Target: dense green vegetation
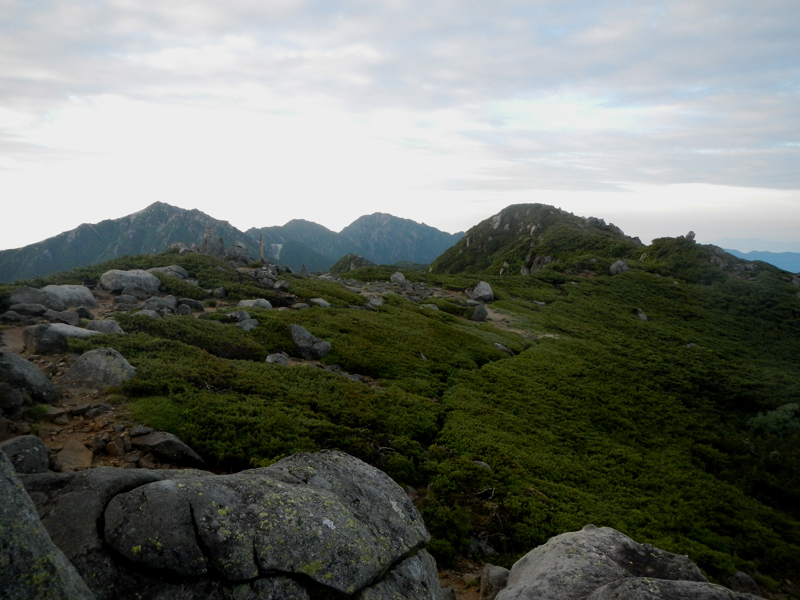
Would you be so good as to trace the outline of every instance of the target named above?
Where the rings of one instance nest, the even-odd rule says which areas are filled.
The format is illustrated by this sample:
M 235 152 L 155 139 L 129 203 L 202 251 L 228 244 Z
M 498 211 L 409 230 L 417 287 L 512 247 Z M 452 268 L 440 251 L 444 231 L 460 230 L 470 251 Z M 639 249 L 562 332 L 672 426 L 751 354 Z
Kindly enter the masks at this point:
M 800 571 L 800 338 L 800 297 L 785 273 L 761 263 L 753 271 L 722 270 L 710 261 L 716 252 L 685 239 L 664 239 L 639 249 L 611 234 L 560 236 L 542 234 L 536 242 L 564 259 L 527 277 L 480 274 L 496 290 L 492 322 L 469 322 L 463 297 L 446 293 L 429 301 L 442 310 L 425 309 L 394 294 L 376 311 L 352 309 L 365 299 L 338 283 L 287 276 L 290 293 L 298 299 L 325 297 L 334 308 L 296 311 L 248 310 L 261 324 L 248 334 L 226 322 L 224 303 L 209 321 L 179 316 L 155 322 L 133 316 L 119 317 L 129 336 L 102 336 L 74 344 L 80 350 L 107 345 L 117 348 L 139 369 L 123 390 L 137 419 L 180 435 L 221 470 L 264 464 L 301 449 L 340 448 L 381 467 L 399 482 L 417 489 L 419 507 L 434 537 L 432 550 L 443 565 L 462 554 L 497 550 L 492 562 L 506 563 L 552 536 L 591 523 L 615 527 L 638 540 L 690 556 L 714 579 L 742 569 L 773 590 Z M 224 286 L 232 297 L 271 297 L 251 278 L 200 255 L 120 258 L 127 268 L 181 263 L 206 287 Z M 333 345 L 321 365 L 276 366 L 262 361 L 267 352 L 294 352 L 287 326 L 296 322 Z M 477 280 L 472 275 L 408 272 L 406 278 L 456 292 Z M 387 281 L 394 268 L 373 267 L 352 273 L 355 279 Z M 611 277 L 606 266 L 625 255 L 632 270 Z M 56 276 L 36 284 L 98 277 L 98 271 Z M 354 382 L 331 366 L 365 378 Z M 494 258 L 485 267 L 496 274 Z M 511 249 L 502 260 L 515 260 Z

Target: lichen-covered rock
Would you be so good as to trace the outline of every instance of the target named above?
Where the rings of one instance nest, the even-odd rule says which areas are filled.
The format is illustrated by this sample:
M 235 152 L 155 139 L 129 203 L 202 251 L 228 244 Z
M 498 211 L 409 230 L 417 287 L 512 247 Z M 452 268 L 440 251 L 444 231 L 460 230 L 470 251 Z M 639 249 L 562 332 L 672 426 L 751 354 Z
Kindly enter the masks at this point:
M 12 438 L 4 442 L 0 443 L 0 451 L 6 455 L 13 465 L 17 473 L 38 473 L 47 472 L 49 465 L 49 460 L 48 453 L 43 443 L 38 437 L 30 435 L 24 435 Z
M 327 355 L 331 349 L 330 343 L 314 336 L 300 325 L 292 324 L 290 327 L 290 332 L 295 343 L 299 354 L 304 358 L 309 360 L 320 359 Z
M 685 556 L 675 555 L 646 544 L 639 544 L 623 534 L 611 528 L 588 525 L 579 531 L 566 533 L 552 538 L 545 544 L 531 551 L 514 564 L 510 572 L 507 587 L 496 596 L 497 600 L 557 600 L 584 599 L 601 586 L 625 578 L 640 577 L 701 582 L 707 581 L 698 568 Z
M 4 453 L 0 452 L 0 597 L 5 599 L 70 600 L 91 600 L 94 596 L 64 554 L 51 540 L 39 519 L 36 508 L 15 474 L 13 465 Z
M 153 274 L 141 269 L 127 270 L 111 270 L 104 273 L 101 277 L 99 282 L 101 287 L 111 292 L 121 292 L 127 288 L 144 291 L 150 293 L 154 293 L 158 292 L 160 285 L 160 280 Z
M 12 387 L 28 393 L 33 400 L 45 403 L 54 403 L 58 400 L 59 395 L 55 387 L 45 375 L 31 363 L 13 353 L 0 350 L 0 381 L 8 384 Z
M 9 298 L 9 305 L 24 304 L 40 304 L 50 309 L 57 311 L 62 311 L 67 308 L 63 301 L 54 295 L 48 292 L 29 287 L 21 287 L 14 291 Z
M 62 381 L 77 386 L 98 391 L 102 391 L 111 386 L 118 386 L 135 376 L 136 370 L 117 350 L 110 348 L 101 348 L 87 352 L 79 357 L 63 376 Z
M 73 338 L 80 339 L 101 334 L 101 333 L 61 323 L 50 323 L 26 327 L 23 331 L 23 337 L 26 348 L 40 354 L 58 354 L 68 351 L 68 339 Z
M 599 588 L 589 595 L 587 600 L 757 600 L 761 597 L 745 593 L 738 593 L 721 586 L 705 582 L 668 580 L 646 577 L 633 577 L 615 581 Z
M 442 591 L 438 582 L 438 575 L 435 560 L 425 550 L 421 550 L 415 555 L 404 560 L 387 574 L 383 580 L 364 590 L 358 600 L 443 600 Z
M 91 291 L 86 287 L 82 285 L 46 285 L 41 291 L 52 295 L 60 299 L 67 308 L 72 307 L 74 308 L 83 306 L 92 308 L 99 306 Z

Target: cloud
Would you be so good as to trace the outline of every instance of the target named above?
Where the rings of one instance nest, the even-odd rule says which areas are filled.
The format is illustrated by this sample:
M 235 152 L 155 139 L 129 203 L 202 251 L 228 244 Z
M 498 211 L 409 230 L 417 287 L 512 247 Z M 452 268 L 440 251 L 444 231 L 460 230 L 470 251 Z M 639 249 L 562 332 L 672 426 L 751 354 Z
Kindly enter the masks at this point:
M 251 199 L 270 197 L 330 213 L 321 197 L 358 204 L 339 213 L 357 216 L 373 208 L 397 213 L 413 205 L 432 207 L 431 198 L 441 198 L 443 212 L 461 203 L 490 206 L 512 196 L 546 190 L 630 194 L 631 186 L 694 184 L 800 190 L 800 123 L 799 4 L 793 0 L 637 2 L 572 0 L 517 1 L 391 0 L 378 3 L 363 0 L 187 1 L 80 0 L 75 2 L 4 0 L 0 7 L 0 183 L 21 185 L 18 171 L 42 169 L 40 174 L 95 173 L 92 182 L 68 177 L 87 200 L 111 193 L 134 197 L 112 181 L 147 178 L 132 187 L 163 201 L 190 202 L 180 189 L 204 198 L 210 189 Z

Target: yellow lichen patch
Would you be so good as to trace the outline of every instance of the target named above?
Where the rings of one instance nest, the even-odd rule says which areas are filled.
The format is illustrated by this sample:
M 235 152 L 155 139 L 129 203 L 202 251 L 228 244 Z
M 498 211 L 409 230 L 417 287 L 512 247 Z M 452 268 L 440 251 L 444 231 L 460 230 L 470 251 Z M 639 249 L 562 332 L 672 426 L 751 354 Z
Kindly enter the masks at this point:
M 323 566 L 321 561 L 317 560 L 304 566 L 300 567 L 299 571 L 309 576 L 314 576 Z

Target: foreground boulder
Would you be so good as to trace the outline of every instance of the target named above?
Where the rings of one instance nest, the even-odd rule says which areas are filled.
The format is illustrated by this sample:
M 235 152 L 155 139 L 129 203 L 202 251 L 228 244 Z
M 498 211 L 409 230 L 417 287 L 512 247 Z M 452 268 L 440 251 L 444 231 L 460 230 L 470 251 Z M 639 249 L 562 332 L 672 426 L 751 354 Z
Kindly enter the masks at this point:
M 0 597 L 12 599 L 71 600 L 89 600 L 95 597 L 62 551 L 52 541 L 39 519 L 36 508 L 15 474 L 13 465 L 4 453 L 0 451 Z
M 93 331 L 61 323 L 49 323 L 25 327 L 23 331 L 23 337 L 26 348 L 39 354 L 58 354 L 68 351 L 68 339 L 80 339 L 102 334 L 97 331 Z
M 708 583 L 697 566 L 685 556 L 675 555 L 646 544 L 639 544 L 623 534 L 611 528 L 588 525 L 579 531 L 567 533 L 551 538 L 547 543 L 531 551 L 514 564 L 508 576 L 508 586 L 496 595 L 496 600 L 660 600 L 706 599 L 711 600 L 741 600 L 754 597 L 747 594 L 737 594 L 725 588 Z
M 135 376 L 136 370 L 117 350 L 110 348 L 101 348 L 87 352 L 79 357 L 64 375 L 63 382 L 79 387 L 100 391 L 112 386 L 118 386 Z
M 490 285 L 484 281 L 479 281 L 476 285 L 465 290 L 465 294 L 472 299 L 481 302 L 492 302 L 494 299 L 493 291 Z
M 430 540 L 419 515 L 403 490 L 382 472 L 340 451 L 295 454 L 269 467 L 216 476 L 198 471 L 95 469 L 74 474 L 44 474 L 23 476 L 26 489 L 34 500 L 54 541 L 61 547 L 99 599 L 154 598 L 158 599 L 243 598 L 304 599 L 330 597 L 370 600 L 441 600 L 435 563 L 423 548 Z
M 49 465 L 49 458 L 47 450 L 43 443 L 38 437 L 30 435 L 22 435 L 0 443 L 0 450 L 8 457 L 17 473 L 36 473 L 47 472 Z
M 13 388 L 27 393 L 35 402 L 54 403 L 59 399 L 59 395 L 55 387 L 45 375 L 31 363 L 13 353 L 0 350 L 0 382 L 6 383 Z

